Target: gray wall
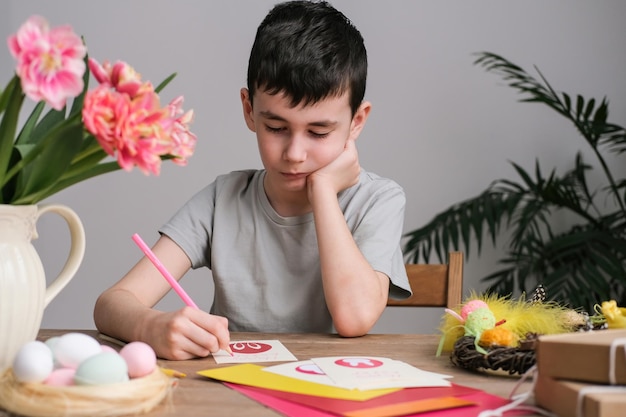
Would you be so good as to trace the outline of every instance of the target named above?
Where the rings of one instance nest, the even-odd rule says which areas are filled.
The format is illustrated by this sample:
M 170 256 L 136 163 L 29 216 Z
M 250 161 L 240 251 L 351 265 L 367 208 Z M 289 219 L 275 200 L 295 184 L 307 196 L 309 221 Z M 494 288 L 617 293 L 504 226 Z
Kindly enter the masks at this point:
M 407 192 L 406 231 L 412 230 L 452 203 L 479 193 L 495 178 L 514 177 L 510 159 L 531 170 L 536 157 L 545 168 L 567 169 L 577 149 L 585 149 L 582 141 L 560 117 L 540 105 L 518 103 L 515 92 L 503 86 L 499 78 L 473 65 L 473 52 L 493 51 L 530 70 L 536 64 L 557 90 L 611 99 L 612 120 L 623 125 L 626 101 L 625 1 L 540 0 L 514 1 L 407 1 L 337 0 L 333 3 L 352 19 L 365 37 L 371 66 L 366 96 L 374 105 L 367 127 L 358 142 L 362 167 L 397 180 Z M 93 328 L 92 309 L 97 295 L 121 277 L 141 255 L 130 236 L 137 231 L 150 245 L 158 238 L 156 230 L 185 200 L 220 173 L 242 168 L 261 167 L 253 135 L 246 129 L 241 114 L 238 89 L 244 85 L 247 59 L 256 27 L 275 1 L 148 0 L 95 2 L 72 0 L 43 1 L 5 0 L 0 5 L 0 35 L 4 39 L 34 12 L 47 17 L 53 26 L 70 23 L 85 38 L 91 55 L 99 60 L 125 60 L 155 84 L 175 70 L 179 77 L 164 91 L 164 101 L 184 93 L 185 108 L 197 111 L 193 130 L 199 137 L 197 151 L 186 168 L 165 163 L 160 177 L 145 177 L 139 172 L 117 172 L 86 181 L 48 199 L 74 208 L 83 220 L 87 237 L 86 256 L 77 276 L 45 310 L 44 328 Z M 434 332 L 443 312 L 439 309 L 409 309 L 389 308 L 376 327 L 375 332 Z M 68 234 L 60 220 L 43 217 L 38 226 L 40 237 L 35 243 L 50 278 L 59 270 L 66 254 Z M 494 269 L 499 250 L 487 247 L 479 258 L 472 252 L 466 264 L 464 293 L 483 288 L 480 278 Z M 212 288 L 208 270 L 192 272 L 181 282 L 204 309 L 210 308 Z M 1 85 L 7 82 L 14 63 L 4 46 L 0 55 Z M 172 292 L 158 307 L 175 309 L 182 305 Z

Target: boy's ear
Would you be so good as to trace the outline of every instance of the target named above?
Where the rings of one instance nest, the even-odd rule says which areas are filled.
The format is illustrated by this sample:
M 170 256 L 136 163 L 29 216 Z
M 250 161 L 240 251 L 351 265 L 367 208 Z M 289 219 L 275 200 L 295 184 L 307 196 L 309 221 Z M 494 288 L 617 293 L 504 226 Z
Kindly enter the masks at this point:
M 240 92 L 240 96 L 242 104 L 242 108 L 245 122 L 247 126 L 252 132 L 256 132 L 256 127 L 254 122 L 254 118 L 251 100 L 250 99 L 249 92 L 247 88 L 241 88 Z
M 352 119 L 350 130 L 350 139 L 356 140 L 361 132 L 366 122 L 371 110 L 372 106 L 370 102 L 364 100 L 361 104 L 355 113 Z

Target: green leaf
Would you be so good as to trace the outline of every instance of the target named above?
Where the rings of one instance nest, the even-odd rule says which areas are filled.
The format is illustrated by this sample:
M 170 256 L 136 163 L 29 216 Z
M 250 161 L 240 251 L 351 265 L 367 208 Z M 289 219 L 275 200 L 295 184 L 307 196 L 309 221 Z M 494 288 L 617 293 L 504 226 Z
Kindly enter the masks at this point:
M 595 99 L 591 98 L 588 102 L 582 118 L 585 120 L 588 120 L 593 112 L 594 111 L 595 103 Z
M 106 158 L 108 157 L 107 153 L 97 144 L 91 148 L 85 151 L 82 150 L 74 159 L 69 167 L 61 178 L 61 180 L 81 175 L 81 173 L 89 170 L 96 166 Z
M 571 99 L 569 95 L 565 93 L 562 93 L 562 95 L 564 102 L 564 106 L 566 110 L 566 111 L 571 112 Z
M 65 115 L 66 111 L 65 106 L 62 110 L 58 111 L 54 109 L 50 109 L 48 112 L 36 126 L 33 130 L 31 136 L 25 137 L 22 143 L 37 143 L 49 134 L 53 129 L 66 121 Z
M 97 176 L 122 169 L 116 161 L 110 161 L 112 162 L 101 163 L 86 169 L 77 171 L 71 176 L 62 179 L 44 192 L 38 196 L 38 200 L 46 198 L 70 186 L 96 176 Z
M 4 102 L 4 97 L 8 97 L 4 114 L 0 126 L 0 187 L 8 181 L 7 173 L 9 161 L 11 157 L 13 148 L 19 114 L 24 97 L 19 82 L 17 82 L 17 76 L 15 76 L 7 89 L 3 92 L 2 99 Z
M 44 138 L 45 145 L 32 161 L 20 172 L 19 185 L 16 195 L 18 201 L 46 189 L 50 187 L 60 178 L 70 165 L 71 161 L 80 148 L 82 140 L 82 125 L 79 123 L 68 123 L 53 133 Z
M 15 74 L 9 82 L 6 89 L 0 92 L 0 115 L 5 111 L 10 101 L 11 96 L 13 92 L 16 87 L 16 85 L 20 83 L 19 78 Z
M 155 92 L 158 93 L 159 93 L 174 79 L 177 75 L 177 73 L 173 73 L 164 80 L 155 88 Z
M 86 69 L 83 75 L 83 90 L 78 96 L 74 98 L 70 112 L 70 116 L 82 112 L 83 107 L 84 99 L 89 87 L 90 73 L 88 62 L 89 56 L 87 53 L 84 58 L 85 67 Z M 84 44 L 84 38 L 83 41 Z
M 580 120 L 582 119 L 583 111 L 585 107 L 585 103 L 584 99 L 581 95 L 577 95 L 577 99 L 576 116 L 576 120 Z
M 35 107 L 29 116 L 20 133 L 15 144 L 26 143 L 28 138 L 32 135 L 32 132 L 36 125 L 43 110 L 45 106 L 45 102 L 41 101 Z

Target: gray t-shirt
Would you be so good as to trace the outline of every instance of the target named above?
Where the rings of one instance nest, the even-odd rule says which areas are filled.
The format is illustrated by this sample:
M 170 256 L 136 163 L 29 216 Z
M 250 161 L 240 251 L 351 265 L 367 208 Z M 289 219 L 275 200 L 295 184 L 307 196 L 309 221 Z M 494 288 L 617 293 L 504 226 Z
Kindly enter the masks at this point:
M 263 188 L 264 170 L 244 170 L 220 176 L 190 199 L 159 231 L 177 243 L 188 256 L 194 269 L 207 266 L 212 272 L 215 290 L 211 313 L 227 317 L 230 331 L 297 332 L 329 332 L 333 330 L 332 321 L 324 299 L 315 226 L 312 213 L 294 217 L 282 217 L 272 208 Z M 405 196 L 401 187 L 393 181 L 362 171 L 358 184 L 339 193 L 338 201 L 357 245 L 372 267 L 390 277 L 390 296 L 401 299 L 409 296 L 410 290 L 400 246 L 404 218 Z

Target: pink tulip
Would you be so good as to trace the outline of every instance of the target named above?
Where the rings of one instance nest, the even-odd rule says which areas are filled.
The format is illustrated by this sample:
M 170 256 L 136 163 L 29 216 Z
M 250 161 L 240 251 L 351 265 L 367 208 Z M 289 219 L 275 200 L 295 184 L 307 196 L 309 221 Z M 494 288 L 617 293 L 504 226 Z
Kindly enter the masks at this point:
M 180 165 L 186 165 L 188 158 L 194 153 L 197 137 L 188 129 L 193 117 L 193 111 L 184 112 L 182 108 L 183 96 L 178 97 L 163 109 L 160 105 L 159 98 L 150 82 L 142 82 L 140 74 L 125 62 L 119 61 L 112 65 L 106 60 L 102 65 L 90 57 L 88 64 L 91 71 L 100 86 L 87 94 L 84 101 L 83 118 L 86 129 L 95 136 L 107 154 L 116 157 L 121 168 L 129 171 L 136 165 L 143 173 L 159 175 L 162 156 L 169 155 L 173 156 L 173 162 Z
M 116 114 L 125 112 L 119 107 L 125 107 L 126 104 L 120 95 L 102 85 L 88 92 L 85 97 L 82 113 L 84 126 L 87 130 L 94 135 L 106 153 L 113 156 L 116 149 Z
M 60 110 L 65 106 L 67 98 L 72 98 L 80 94 L 84 86 L 82 78 L 85 70 L 84 57 L 86 53 L 86 48 L 79 37 L 72 30 L 68 25 L 50 29 L 46 20 L 39 16 L 33 16 L 22 25 L 16 34 L 9 37 L 7 42 L 11 53 L 17 60 L 16 72 L 20 79 L 22 88 L 25 94 L 34 101 L 39 101 L 43 100 L 54 109 Z
M 172 148 L 170 154 L 176 157 L 171 161 L 182 166 L 187 165 L 187 159 L 194 153 L 197 137 L 189 130 L 189 126 L 193 120 L 193 109 L 185 113 L 182 108 L 183 98 L 184 97 L 180 96 L 171 101 L 169 105 L 170 117 L 175 120 L 171 134 Z M 177 116 L 182 114 L 182 116 Z
M 90 57 L 88 60 L 88 66 L 92 74 L 97 81 L 101 84 L 111 85 L 110 77 L 109 72 L 105 67 L 110 65 L 106 62 L 102 65 L 95 59 Z
M 125 170 L 130 171 L 135 165 L 146 174 L 151 173 L 158 175 L 160 171 L 161 155 L 167 155 L 171 147 L 170 131 L 173 124 L 166 110 L 160 107 L 158 95 L 154 92 L 142 94 L 133 99 L 127 94 L 111 90 L 104 84 L 86 94 L 83 110 L 83 118 L 86 129 L 94 135 L 107 154 L 117 157 L 119 165 Z
M 126 93 L 132 98 L 139 94 L 153 89 L 150 84 L 144 85 L 141 81 L 141 75 L 135 71 L 133 67 L 122 61 L 118 61 L 112 66 L 107 60 L 101 65 L 94 58 L 89 58 L 89 67 L 94 76 L 99 83 L 108 85 L 114 88 L 116 91 Z

